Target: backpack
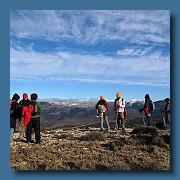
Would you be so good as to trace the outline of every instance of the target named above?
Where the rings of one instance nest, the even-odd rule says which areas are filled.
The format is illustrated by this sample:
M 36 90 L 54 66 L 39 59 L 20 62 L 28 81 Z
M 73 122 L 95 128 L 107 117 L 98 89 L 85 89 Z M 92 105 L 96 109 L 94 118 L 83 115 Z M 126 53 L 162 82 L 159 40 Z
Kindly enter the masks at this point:
M 121 101 L 123 106 L 124 104 L 124 99 L 122 98 L 120 99 L 115 99 L 115 108 L 117 109 L 120 107 Z
M 16 100 L 11 100 L 10 98 L 10 114 L 15 110 L 12 110 L 12 103 Z
M 120 99 L 116 99 L 116 105 L 121 103 L 121 101 L 123 106 L 124 104 L 124 99 L 122 98 Z
M 124 117 L 127 118 L 128 116 L 128 112 L 126 108 L 124 110 Z
M 38 111 L 37 104 L 35 101 L 31 101 L 29 105 L 29 111 L 32 116 L 34 116 L 39 115 Z
M 107 110 L 104 104 L 102 105 L 98 105 L 98 113 L 102 113 L 107 111 Z
M 151 99 L 150 104 L 150 110 L 153 111 L 155 110 L 155 105 L 153 101 Z

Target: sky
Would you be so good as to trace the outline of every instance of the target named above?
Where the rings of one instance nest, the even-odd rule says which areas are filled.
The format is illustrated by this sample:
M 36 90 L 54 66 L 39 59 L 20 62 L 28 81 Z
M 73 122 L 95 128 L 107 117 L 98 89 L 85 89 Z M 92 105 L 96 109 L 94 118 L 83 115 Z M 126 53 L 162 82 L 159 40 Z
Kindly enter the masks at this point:
M 134 11 L 132 10 L 12 10 L 10 13 L 10 98 L 14 93 L 18 93 L 22 97 L 23 92 L 30 94 L 34 92 L 38 94 L 39 99 L 52 98 L 68 99 L 70 98 L 87 100 L 93 98 L 99 99 L 100 94 L 104 96 L 106 100 L 111 100 L 115 98 L 117 92 L 121 92 L 122 96 L 125 100 L 137 99 L 138 100 L 143 100 L 145 94 L 149 94 L 153 100 L 160 100 L 170 96 L 170 12 L 167 10 L 149 10 L 145 11 L 139 10 Z

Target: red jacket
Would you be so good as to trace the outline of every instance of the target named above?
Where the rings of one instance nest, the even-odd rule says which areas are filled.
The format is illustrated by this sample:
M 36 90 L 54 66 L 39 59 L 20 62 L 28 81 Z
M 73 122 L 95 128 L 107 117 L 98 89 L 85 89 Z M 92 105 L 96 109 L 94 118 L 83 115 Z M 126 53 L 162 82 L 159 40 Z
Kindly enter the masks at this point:
M 24 117 L 24 126 L 28 126 L 26 125 L 30 122 L 31 114 L 30 107 L 23 106 L 22 113 L 22 117 Z

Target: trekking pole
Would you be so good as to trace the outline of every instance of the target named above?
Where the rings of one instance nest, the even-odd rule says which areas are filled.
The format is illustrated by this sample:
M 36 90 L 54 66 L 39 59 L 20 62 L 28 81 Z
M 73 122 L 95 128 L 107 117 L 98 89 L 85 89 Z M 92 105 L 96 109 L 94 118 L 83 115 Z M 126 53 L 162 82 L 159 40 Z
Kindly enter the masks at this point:
M 141 111 L 141 114 L 143 121 L 145 127 L 146 127 L 146 123 L 145 122 L 143 113 Z
M 118 126 L 117 123 L 117 119 L 118 117 L 117 112 L 114 119 L 116 121 L 114 129 L 116 130 Z
M 164 125 L 165 127 L 166 125 L 166 124 L 163 111 L 161 109 L 162 118 Z
M 116 122 L 115 125 L 114 130 L 118 129 L 117 128 L 117 117 L 114 118 Z

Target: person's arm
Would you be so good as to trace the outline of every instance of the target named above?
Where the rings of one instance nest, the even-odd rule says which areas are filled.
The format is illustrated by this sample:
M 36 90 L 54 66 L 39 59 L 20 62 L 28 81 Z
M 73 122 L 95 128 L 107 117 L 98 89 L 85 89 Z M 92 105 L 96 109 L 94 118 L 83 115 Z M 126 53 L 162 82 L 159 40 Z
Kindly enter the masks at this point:
M 97 110 L 99 103 L 99 101 L 98 101 L 95 107 Z
M 115 98 L 113 106 L 113 110 L 116 111 L 117 107 L 116 106 L 116 100 Z
M 41 114 L 42 110 L 42 107 L 40 103 L 38 102 L 37 101 L 38 114 Z
M 109 108 L 107 100 L 105 105 L 107 106 L 105 106 L 107 111 L 108 111 Z

